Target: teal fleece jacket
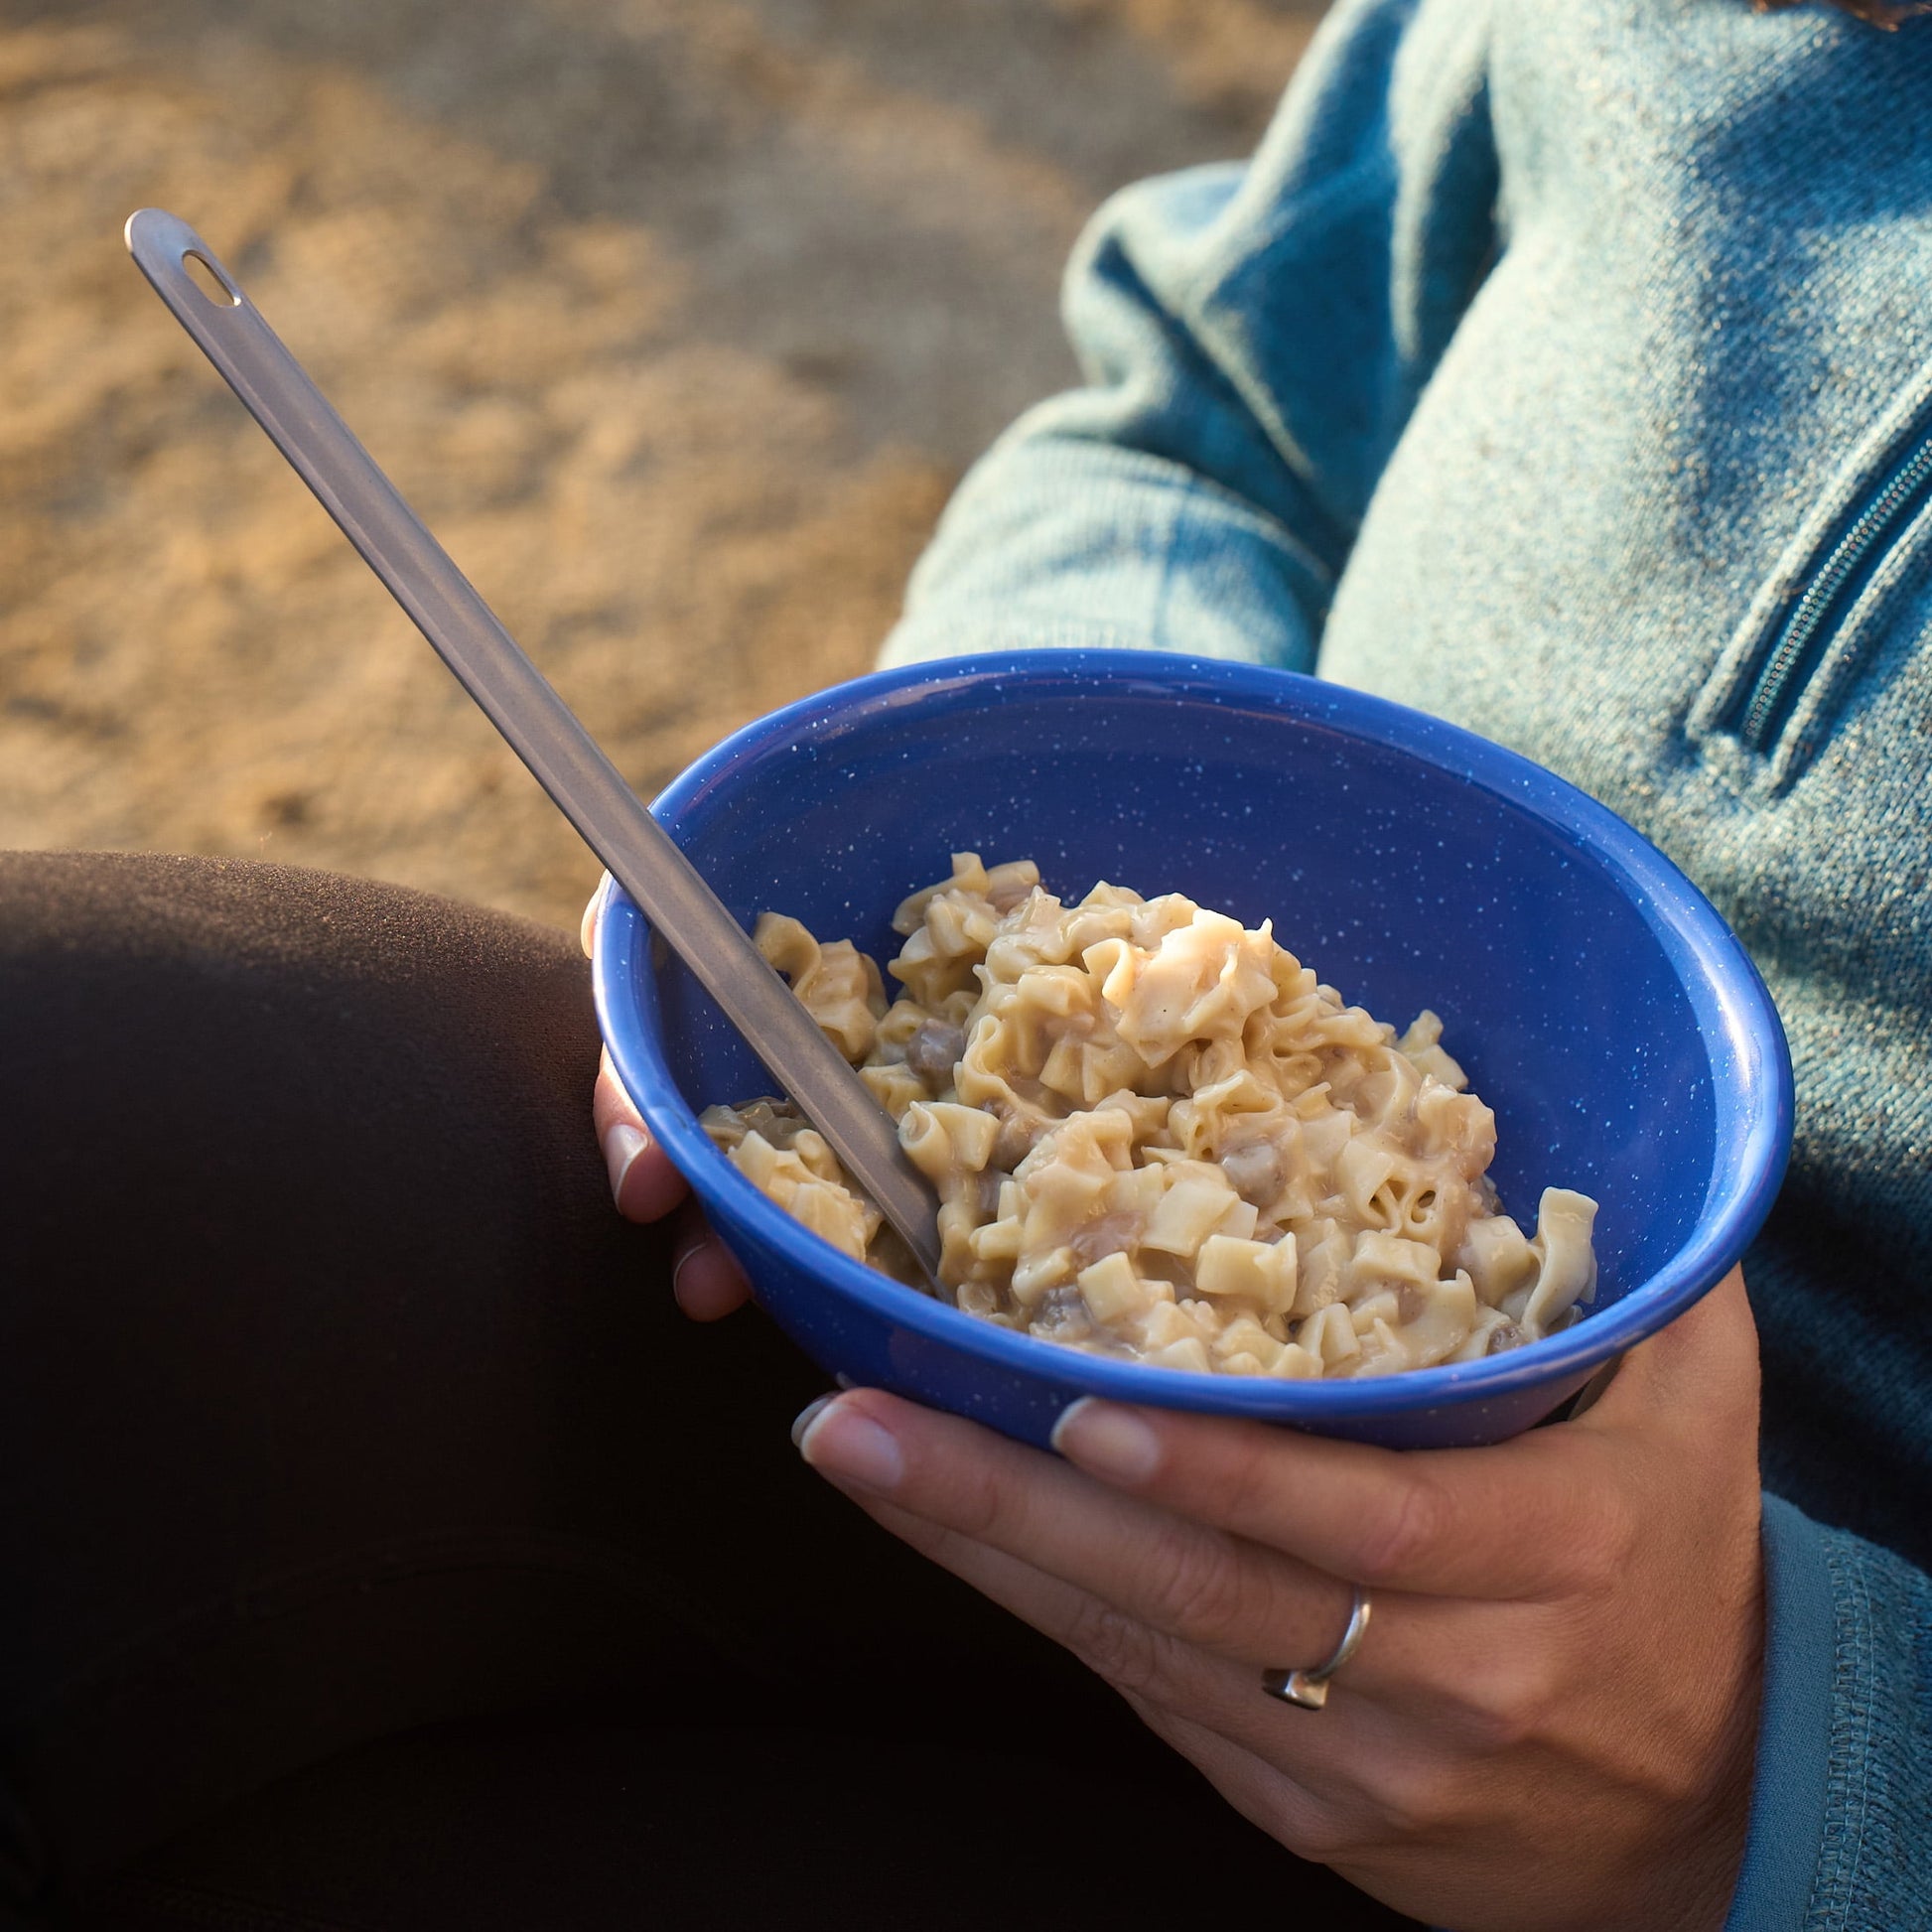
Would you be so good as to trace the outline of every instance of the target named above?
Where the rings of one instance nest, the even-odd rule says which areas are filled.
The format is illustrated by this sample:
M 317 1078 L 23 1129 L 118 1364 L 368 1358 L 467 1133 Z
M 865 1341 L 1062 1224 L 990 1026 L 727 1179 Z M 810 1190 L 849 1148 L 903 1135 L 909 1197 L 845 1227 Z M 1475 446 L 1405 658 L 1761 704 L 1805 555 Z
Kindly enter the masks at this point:
M 1099 212 L 1069 269 L 1064 307 L 1086 383 L 1026 416 L 967 477 L 915 578 L 888 662 L 1015 643 L 1140 645 L 1314 671 L 1449 717 L 1549 764 L 1621 813 L 1697 879 L 1748 944 L 1781 1008 L 1797 1066 L 1800 1118 L 1788 1186 L 1746 1266 L 1764 1345 L 1768 1655 L 1750 1835 L 1732 1928 L 1908 1928 L 1932 1923 L 1932 18 L 1887 35 L 1819 7 L 1759 16 L 1739 0 L 1345 0 L 1324 24 L 1256 159 L 1141 184 Z

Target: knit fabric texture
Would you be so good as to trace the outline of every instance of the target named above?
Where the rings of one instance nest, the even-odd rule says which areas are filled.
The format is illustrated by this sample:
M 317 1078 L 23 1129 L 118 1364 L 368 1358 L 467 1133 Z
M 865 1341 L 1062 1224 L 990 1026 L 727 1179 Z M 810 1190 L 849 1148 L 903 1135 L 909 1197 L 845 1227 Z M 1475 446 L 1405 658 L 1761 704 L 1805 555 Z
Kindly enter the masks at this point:
M 967 476 L 915 577 L 888 663 L 1015 644 L 1140 645 L 1313 671 L 1444 715 L 1548 764 L 1619 812 L 1689 871 L 1739 932 L 1772 988 L 1791 1040 L 1800 1097 L 1793 1165 L 1779 1208 L 1746 1264 L 1766 1354 L 1766 1487 L 1800 1507 L 1768 1506 L 1769 1665 L 1751 1837 L 1733 1926 L 1897 1927 L 1932 1917 L 1932 1333 L 1922 1264 L 1932 1237 L 1932 20 L 1884 33 L 1818 6 L 1762 15 L 1733 0 L 1342 0 L 1320 31 L 1256 158 L 1137 185 L 1098 212 L 1069 267 L 1063 307 L 1086 382 L 1029 413 Z

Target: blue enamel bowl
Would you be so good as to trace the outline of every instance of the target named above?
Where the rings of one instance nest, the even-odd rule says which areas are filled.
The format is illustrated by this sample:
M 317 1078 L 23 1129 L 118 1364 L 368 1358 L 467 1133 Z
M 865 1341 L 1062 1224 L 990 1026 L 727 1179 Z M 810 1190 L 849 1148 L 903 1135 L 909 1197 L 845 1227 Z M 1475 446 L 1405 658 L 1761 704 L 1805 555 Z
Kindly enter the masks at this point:
M 1102 878 L 1151 896 L 1175 890 L 1275 933 L 1344 997 L 1401 1028 L 1425 1005 L 1443 1016 L 1446 1042 L 1498 1117 L 1494 1177 L 1506 1208 L 1530 1224 L 1545 1184 L 1596 1196 L 1600 1288 L 1585 1318 L 1558 1336 L 1493 1358 L 1373 1379 L 1294 1382 L 1195 1374 L 1095 1357 L 992 1326 L 869 1271 L 805 1231 L 744 1180 L 696 1125 L 703 1106 L 770 1091 L 770 1078 L 621 892 L 609 887 L 594 963 L 600 1025 L 621 1077 L 776 1320 L 828 1373 L 887 1388 L 1040 1445 L 1065 1406 L 1083 1394 L 1257 1419 L 1397 1448 L 1502 1441 L 1548 1416 L 1603 1363 L 1671 1320 L 1725 1275 L 1769 1209 L 1787 1157 L 1793 1105 L 1789 1056 L 1772 1001 L 1719 913 L 1672 864 L 1613 814 L 1548 771 L 1474 735 L 1394 704 L 1305 677 L 1179 656 L 1122 651 L 1011 651 L 881 673 L 836 688 L 750 725 L 694 764 L 655 801 L 654 812 L 745 925 L 771 908 L 890 959 L 892 910 L 906 894 L 948 875 L 950 852 L 1035 860 L 1050 891 L 1077 897 Z

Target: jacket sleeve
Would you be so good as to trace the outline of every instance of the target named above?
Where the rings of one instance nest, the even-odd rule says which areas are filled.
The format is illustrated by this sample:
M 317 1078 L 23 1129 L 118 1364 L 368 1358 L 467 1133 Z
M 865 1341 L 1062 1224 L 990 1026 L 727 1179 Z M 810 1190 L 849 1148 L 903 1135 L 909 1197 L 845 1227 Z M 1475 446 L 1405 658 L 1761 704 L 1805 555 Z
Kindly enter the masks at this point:
M 1789 1504 L 1766 1496 L 1763 1528 L 1768 1600 L 1763 1699 L 1747 1849 L 1725 1932 L 1850 1932 L 1924 1924 L 1932 1904 L 1932 1581 L 1888 1550 L 1810 1520 Z
M 1181 650 L 1311 670 L 1328 601 L 1375 483 L 1420 389 L 1495 251 L 1495 179 L 1478 8 L 1437 9 L 1417 20 L 1414 0 L 1342 0 L 1317 33 L 1260 152 L 1248 166 L 1206 167 L 1144 183 L 1113 198 L 1091 222 L 1067 270 L 1063 313 L 1087 384 L 1032 410 L 967 475 L 911 582 L 905 615 L 883 652 L 889 664 L 1002 645 L 1109 644 Z

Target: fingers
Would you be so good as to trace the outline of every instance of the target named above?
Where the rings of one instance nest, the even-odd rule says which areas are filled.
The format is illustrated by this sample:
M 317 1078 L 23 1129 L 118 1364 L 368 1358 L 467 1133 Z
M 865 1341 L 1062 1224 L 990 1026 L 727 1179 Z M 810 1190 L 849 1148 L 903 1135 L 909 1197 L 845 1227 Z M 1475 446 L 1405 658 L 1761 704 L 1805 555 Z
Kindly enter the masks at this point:
M 1030 1564 L 868 1493 L 847 1490 L 875 1521 L 918 1552 L 1068 1650 L 1118 1690 L 1158 1710 L 1199 1710 L 1228 1704 L 1228 1674 L 1242 1669 L 1127 1617 L 1103 1599 Z
M 1123 1695 L 1150 1727 L 1180 1750 L 1248 1817 L 1302 1855 L 1329 1862 L 1386 1839 L 1392 1818 L 1407 1836 L 1452 1837 L 1467 1826 L 1481 1792 L 1469 1764 L 1542 1730 L 1534 1666 L 1527 1673 L 1515 1658 L 1538 1649 L 1526 1619 L 1547 1612 L 1504 1609 L 1500 1626 L 1490 1606 L 1395 1594 L 1381 1602 L 1364 1649 L 1333 1680 L 1327 1705 L 1319 1714 L 1296 1710 L 1264 1694 L 1256 1668 L 1156 1630 L 1104 1599 L 1031 1564 L 896 1506 L 875 1492 L 841 1484 L 881 1526 L 1064 1647 Z
M 681 1203 L 689 1189 L 651 1136 L 616 1073 L 607 1049 L 601 1052 L 593 1102 L 593 1121 L 605 1158 L 613 1196 L 620 1213 L 634 1222 L 655 1222 Z M 599 914 L 609 878 L 607 874 L 586 904 L 580 925 L 580 944 L 587 957 L 593 952 Z
M 1177 1744 L 1249 1817 L 1305 1855 L 1331 1861 L 1387 1839 L 1392 1818 L 1406 1835 L 1452 1838 L 1464 1830 L 1480 1793 L 1469 1763 L 1543 1738 L 1568 1692 L 1549 1666 L 1548 1609 L 1387 1593 L 1361 1650 L 1337 1676 L 1322 1714 L 1301 1713 L 1263 1694 L 1257 1661 L 1318 1663 L 1334 1651 L 1349 1592 L 1334 1586 L 1329 1625 L 1311 1636 L 1319 1619 L 1291 1593 L 1258 1642 L 1204 1643 L 1159 1588 L 1149 1616 L 1135 1566 L 1160 1530 L 1133 1509 L 1118 1518 L 1106 1505 L 1121 1502 L 1032 1451 L 871 1390 L 824 1398 L 801 1416 L 795 1436 L 807 1459 L 891 1533 L 1069 1650 L 1124 1695 L 1156 1731 Z M 1026 1530 L 1027 1496 L 969 1499 L 978 1484 L 1016 1475 L 1035 1490 L 1032 1503 L 1056 1533 L 1035 1537 Z M 1094 1509 L 1126 1526 L 1109 1564 L 1093 1569 Z M 1267 1553 L 1229 1541 L 1232 1562 L 1266 1562 Z M 968 1472 L 947 1491 L 947 1470 Z
M 593 1121 L 601 1140 L 614 1125 L 625 1124 L 642 1131 L 644 1123 L 617 1075 L 607 1048 L 601 1052 L 593 1099 Z
M 688 1190 L 685 1181 L 644 1128 L 619 1122 L 604 1134 L 603 1147 L 614 1199 L 621 1214 L 632 1222 L 651 1223 L 662 1218 L 685 1199 Z
M 611 882 L 608 872 L 603 877 L 587 902 L 580 921 L 579 939 L 581 948 L 587 958 L 593 955 L 598 921 L 606 892 Z
M 1349 1587 L 1302 1563 L 1093 1483 L 1065 1463 L 962 1421 L 869 1389 L 849 1394 L 819 1410 L 802 1433 L 799 1447 L 808 1463 L 834 1479 L 869 1492 L 942 1536 L 1000 1552 L 1106 1608 L 1104 1619 L 1048 1631 L 1091 1661 L 1094 1647 L 1140 1629 L 1161 1641 L 1204 1648 L 1256 1670 L 1281 1663 L 1316 1662 L 1331 1653 L 1350 1609 Z M 1118 1659 L 1103 1675 L 1130 1674 Z
M 1493 1600 L 1564 1595 L 1611 1584 L 1641 1531 L 1631 1501 L 1630 1469 L 1690 1440 L 1723 1440 L 1739 1453 L 1755 1453 L 1756 1359 L 1754 1334 L 1740 1277 L 1734 1273 L 1676 1322 L 1632 1351 L 1600 1401 L 1575 1424 L 1533 1432 L 1491 1449 L 1402 1452 L 1309 1437 L 1278 1428 L 1085 1400 L 1069 1409 L 1055 1432 L 1054 1446 L 1073 1464 L 1132 1494 L 1367 1586 Z
M 884 1528 L 1066 1649 L 1123 1695 L 1165 1735 L 1167 1724 L 1182 1722 L 1251 1750 L 1279 1751 L 1283 1732 L 1293 1733 L 1296 1715 L 1259 1689 L 1259 1671 L 1147 1626 L 1109 1602 L 1028 1563 L 896 1506 L 876 1494 L 847 1491 Z
M 672 1294 L 683 1313 L 700 1321 L 716 1320 L 735 1311 L 751 1298 L 751 1287 L 738 1264 L 692 1205 L 681 1214 L 672 1271 Z
M 1566 1592 L 1587 1581 L 1614 1555 L 1625 1528 L 1616 1507 L 1622 1492 L 1606 1480 L 1606 1449 L 1600 1441 L 1548 1430 L 1493 1449 L 1401 1452 L 1306 1436 L 1276 1426 L 1126 1407 L 1087 1398 L 1065 1412 L 1053 1445 L 1073 1464 L 1138 1496 L 1301 1560 L 1317 1570 L 1375 1587 L 1493 1599 Z
M 1360 1821 L 1374 1813 L 1376 1767 L 1417 1752 L 1410 1720 L 1382 1708 L 1356 1658 L 1319 1716 L 1292 1709 L 1262 1692 L 1260 1669 L 1182 1640 L 1122 1610 L 1117 1604 L 1038 1567 L 895 1504 L 877 1491 L 840 1480 L 839 1486 L 882 1527 L 1064 1648 L 1123 1695 L 1152 1728 L 1181 1749 L 1263 1827 L 1311 1856 L 1360 1836 Z M 824 1412 L 846 1397 L 807 1413 L 803 1439 Z M 1442 1652 L 1428 1636 L 1431 1666 L 1440 1672 Z M 1334 1647 L 1332 1632 L 1322 1639 L 1325 1656 Z
M 689 1186 L 651 1136 L 618 1078 L 607 1053 L 602 1056 L 593 1099 L 593 1119 L 604 1153 L 613 1195 L 620 1213 L 633 1222 L 653 1223 L 682 1208 L 674 1249 L 671 1292 L 683 1311 L 698 1320 L 716 1320 L 748 1302 L 752 1290 L 741 1269 L 688 1198 Z
M 653 1223 L 684 1206 L 672 1268 L 672 1295 L 685 1314 L 699 1320 L 716 1320 L 734 1311 L 751 1298 L 751 1287 L 737 1263 L 688 1200 L 688 1185 L 650 1134 L 604 1050 L 601 1054 L 593 1101 L 593 1119 L 606 1162 L 613 1196 L 620 1213 L 633 1222 Z M 600 912 L 611 882 L 607 873 L 585 907 L 580 925 L 579 942 L 587 957 L 593 954 Z
M 620 1212 L 629 1220 L 647 1223 L 660 1219 L 686 1199 L 687 1184 L 651 1136 L 618 1078 L 607 1053 L 602 1055 L 593 1100 L 593 1120 L 605 1157 L 613 1196 Z

